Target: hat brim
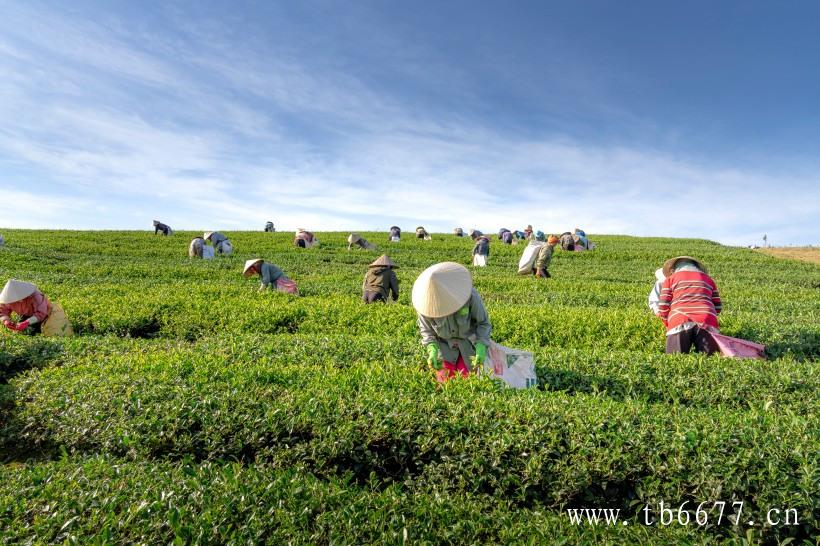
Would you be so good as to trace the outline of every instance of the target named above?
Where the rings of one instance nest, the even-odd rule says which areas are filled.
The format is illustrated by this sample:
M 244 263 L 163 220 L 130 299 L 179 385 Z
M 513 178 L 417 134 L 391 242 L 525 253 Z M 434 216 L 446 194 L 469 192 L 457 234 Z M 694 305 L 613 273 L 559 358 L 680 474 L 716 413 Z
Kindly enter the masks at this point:
M 6 284 L 0 294 L 0 304 L 11 304 L 22 300 L 30 296 L 37 291 L 37 287 L 34 284 L 14 279 L 10 279 Z
M 463 265 L 452 262 L 443 262 L 429 267 L 420 274 L 413 285 L 411 301 L 418 314 L 431 318 L 441 318 L 452 314 L 462 307 L 469 301 L 473 288 L 471 273 Z
M 671 276 L 674 272 L 674 268 L 677 262 L 682 260 L 686 260 L 691 261 L 696 264 L 698 268 L 702 270 L 704 273 L 708 273 L 706 267 L 698 260 L 692 257 L 688 256 L 680 256 L 667 260 L 663 265 L 662 269 L 664 274 L 667 278 Z
M 246 264 L 243 270 L 243 276 L 248 277 L 252 275 L 251 269 L 255 266 L 263 262 L 263 259 L 256 259 L 254 260 L 249 260 Z

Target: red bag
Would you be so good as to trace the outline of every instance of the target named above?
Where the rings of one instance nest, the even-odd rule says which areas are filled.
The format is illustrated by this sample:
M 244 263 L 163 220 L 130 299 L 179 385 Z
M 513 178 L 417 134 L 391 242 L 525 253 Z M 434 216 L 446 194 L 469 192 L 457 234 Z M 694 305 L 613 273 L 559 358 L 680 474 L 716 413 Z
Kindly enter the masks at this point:
M 765 359 L 764 351 L 766 346 L 757 343 L 712 332 L 710 334 L 718 346 L 723 356 L 739 358 Z
M 280 278 L 276 282 L 276 286 L 278 291 L 290 294 L 298 295 L 298 291 L 297 286 L 295 282 L 289 279 Z

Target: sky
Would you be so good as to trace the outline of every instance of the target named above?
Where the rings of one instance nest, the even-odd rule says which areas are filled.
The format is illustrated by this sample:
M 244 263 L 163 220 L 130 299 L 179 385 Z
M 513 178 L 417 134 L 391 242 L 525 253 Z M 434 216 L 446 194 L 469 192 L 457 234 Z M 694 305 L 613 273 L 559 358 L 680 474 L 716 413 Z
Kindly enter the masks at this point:
M 820 9 L 818 2 L 514 1 L 162 1 L 78 0 L 54 2 L 0 0 L 0 228 L 149 229 L 156 218 L 179 230 L 261 230 L 268 219 L 282 230 L 385 230 L 394 223 L 409 231 L 422 224 L 430 231 L 520 229 L 529 224 L 548 233 L 582 227 L 587 233 L 706 238 L 733 245 L 761 244 L 764 233 L 771 244 L 820 244 L 820 34 L 816 30 Z

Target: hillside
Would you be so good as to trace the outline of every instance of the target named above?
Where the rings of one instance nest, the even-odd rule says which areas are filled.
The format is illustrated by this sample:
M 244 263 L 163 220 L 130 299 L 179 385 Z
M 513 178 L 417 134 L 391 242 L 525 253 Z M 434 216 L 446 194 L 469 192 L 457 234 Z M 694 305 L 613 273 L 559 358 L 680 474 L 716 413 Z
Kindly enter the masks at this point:
M 820 488 L 818 406 L 820 339 L 820 266 L 778 259 L 701 240 L 591 236 L 599 248 L 587 253 L 556 252 L 549 281 L 515 275 L 521 248 L 492 242 L 489 267 L 472 271 L 491 318 L 496 342 L 535 352 L 540 388 L 513 392 L 486 380 L 456 381 L 438 389 L 427 370 L 409 297 L 414 278 L 438 260 L 469 263 L 472 241 L 445 235 L 388 245 L 385 233 L 362 233 L 400 265 L 401 298 L 397 305 L 362 306 L 359 293 L 365 266 L 381 252 L 347 251 L 346 233 L 318 233 L 321 249 L 294 249 L 291 233 L 229 233 L 237 254 L 208 262 L 187 259 L 188 232 L 164 238 L 146 232 L 3 231 L 8 244 L 0 250 L 0 282 L 13 277 L 32 281 L 67 310 L 78 336 L 63 340 L 0 333 L 0 534 L 10 542 L 221 543 L 272 542 L 315 543 L 664 543 L 817 538 Z M 722 332 L 766 344 L 769 360 L 752 362 L 694 355 L 665 356 L 663 327 L 645 307 L 655 270 L 665 259 L 683 253 L 701 258 L 718 284 L 725 305 Z M 276 263 L 299 284 L 300 297 L 256 292 L 258 281 L 241 277 L 243 260 L 257 257 Z M 641 526 L 643 506 L 660 502 L 692 510 L 690 525 Z M 716 507 L 703 527 L 693 522 L 700 502 L 710 511 L 715 501 L 744 502 L 741 525 L 718 524 Z M 618 508 L 627 524 L 573 525 L 567 508 Z M 761 525 L 771 508 L 798 510 L 798 525 Z

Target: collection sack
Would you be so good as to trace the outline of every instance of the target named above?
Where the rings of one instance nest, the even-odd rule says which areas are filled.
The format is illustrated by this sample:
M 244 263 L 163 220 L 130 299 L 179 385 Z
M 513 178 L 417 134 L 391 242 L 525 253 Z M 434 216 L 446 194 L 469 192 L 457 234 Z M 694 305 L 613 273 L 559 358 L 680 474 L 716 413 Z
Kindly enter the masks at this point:
M 527 351 L 512 349 L 491 341 L 484 365 L 485 373 L 492 373 L 494 377 L 499 378 L 512 388 L 522 389 L 537 386 L 538 381 L 536 375 L 533 354 Z
M 62 306 L 58 303 L 52 302 L 52 308 L 51 312 L 41 326 L 41 332 L 43 336 L 50 337 L 58 337 L 71 336 L 74 334 L 72 326 Z
M 757 343 L 712 332 L 710 334 L 720 350 L 721 355 L 728 357 L 752 359 L 765 359 L 765 346 Z
M 281 292 L 289 294 L 298 295 L 298 291 L 296 283 L 293 280 L 280 278 L 276 282 L 276 288 Z
M 518 274 L 530 274 L 537 258 L 538 252 L 545 243 L 541 242 L 533 241 L 526 246 L 518 265 Z
M 487 266 L 488 257 L 486 255 L 476 254 L 474 255 L 473 256 L 473 266 L 479 267 L 483 267 Z

